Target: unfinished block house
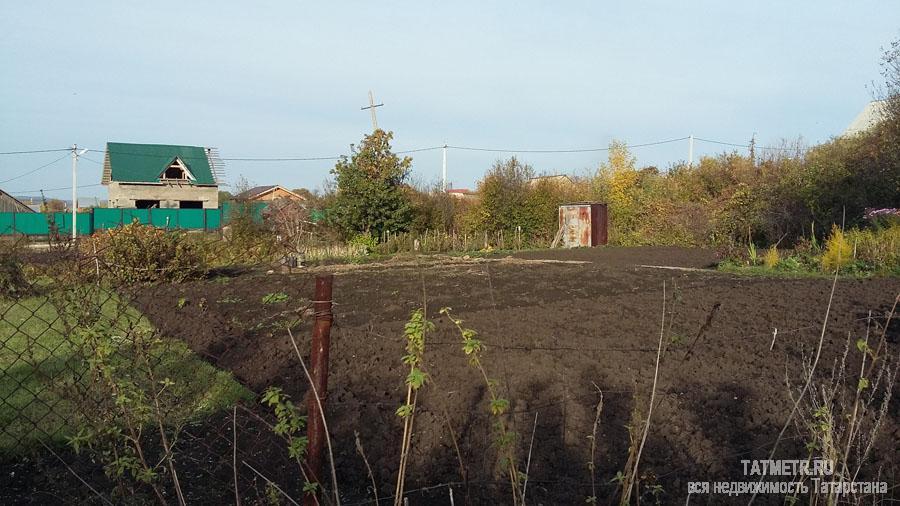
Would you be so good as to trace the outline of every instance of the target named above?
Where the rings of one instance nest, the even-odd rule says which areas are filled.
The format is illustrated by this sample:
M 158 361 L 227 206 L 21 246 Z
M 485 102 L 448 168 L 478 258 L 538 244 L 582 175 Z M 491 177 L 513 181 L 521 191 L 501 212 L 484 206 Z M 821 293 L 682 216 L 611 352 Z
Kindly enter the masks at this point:
M 108 206 L 112 208 L 164 208 L 209 209 L 218 208 L 218 184 L 223 180 L 222 163 L 215 148 L 171 145 L 119 143 L 109 142 L 106 147 L 102 184 L 108 187 Z

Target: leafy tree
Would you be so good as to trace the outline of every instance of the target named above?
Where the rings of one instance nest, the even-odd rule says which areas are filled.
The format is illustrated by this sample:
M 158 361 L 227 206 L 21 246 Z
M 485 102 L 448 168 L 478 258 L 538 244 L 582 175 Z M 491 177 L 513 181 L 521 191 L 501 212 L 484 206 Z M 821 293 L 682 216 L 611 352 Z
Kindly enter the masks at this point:
M 412 209 L 405 185 L 413 160 L 409 157 L 400 158 L 391 151 L 390 143 L 393 133 L 378 129 L 364 137 L 359 147 L 351 146 L 352 155 L 348 158 L 344 155 L 331 172 L 336 177 L 336 192 L 328 210 L 329 220 L 347 236 L 359 234 L 371 234 L 378 237 L 386 230 L 397 232 L 408 231 L 412 218 Z
M 478 228 L 489 231 L 513 230 L 520 225 L 524 231 L 529 231 L 535 227 L 536 221 L 528 209 L 529 180 L 535 173 L 530 165 L 522 164 L 517 158 L 513 157 L 505 161 L 498 160 L 478 185 L 478 192 L 480 196 L 480 201 L 476 209 Z

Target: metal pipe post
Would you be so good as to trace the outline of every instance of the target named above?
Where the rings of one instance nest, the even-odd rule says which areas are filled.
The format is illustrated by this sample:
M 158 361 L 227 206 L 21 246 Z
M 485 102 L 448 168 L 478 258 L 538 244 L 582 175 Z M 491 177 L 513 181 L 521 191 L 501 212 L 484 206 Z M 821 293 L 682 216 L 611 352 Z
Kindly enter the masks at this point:
M 314 322 L 310 357 L 312 381 L 314 388 L 307 393 L 307 427 L 308 441 L 306 463 L 310 479 L 317 483 L 323 483 L 324 474 L 322 470 L 323 456 L 327 437 L 319 408 L 319 401 L 324 409 L 327 397 L 328 366 L 330 343 L 330 331 L 333 318 L 332 311 L 332 293 L 333 275 L 316 275 L 313 305 L 314 309 Z M 314 505 L 318 503 L 314 494 L 307 494 L 304 498 L 304 505 Z M 319 398 L 317 403 L 316 394 Z

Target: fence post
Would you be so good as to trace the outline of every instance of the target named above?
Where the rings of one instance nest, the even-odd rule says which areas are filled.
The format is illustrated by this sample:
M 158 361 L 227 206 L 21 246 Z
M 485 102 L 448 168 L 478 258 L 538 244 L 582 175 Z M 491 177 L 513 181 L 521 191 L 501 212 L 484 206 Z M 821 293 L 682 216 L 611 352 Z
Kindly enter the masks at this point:
M 314 317 L 310 360 L 312 381 L 324 410 L 327 397 L 328 364 L 330 344 L 330 330 L 332 322 L 332 292 L 333 274 L 316 275 L 314 297 L 313 301 Z M 311 480 L 319 484 L 323 483 L 324 474 L 322 470 L 323 456 L 326 435 L 318 403 L 312 389 L 307 393 L 307 428 L 308 440 L 306 464 Z M 318 505 L 316 494 L 307 494 L 304 498 L 304 505 Z

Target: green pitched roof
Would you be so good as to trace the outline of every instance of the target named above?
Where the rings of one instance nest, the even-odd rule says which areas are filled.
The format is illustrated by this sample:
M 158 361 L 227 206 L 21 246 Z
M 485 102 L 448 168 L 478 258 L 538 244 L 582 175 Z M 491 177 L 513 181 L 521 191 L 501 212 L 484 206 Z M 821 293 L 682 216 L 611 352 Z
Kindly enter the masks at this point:
M 173 161 L 177 157 L 185 164 L 195 179 L 192 183 L 203 185 L 212 185 L 216 184 L 206 149 L 202 147 L 152 144 L 109 143 L 107 145 L 107 156 L 109 175 L 108 180 L 114 182 L 151 183 L 159 182 L 161 174 Z

